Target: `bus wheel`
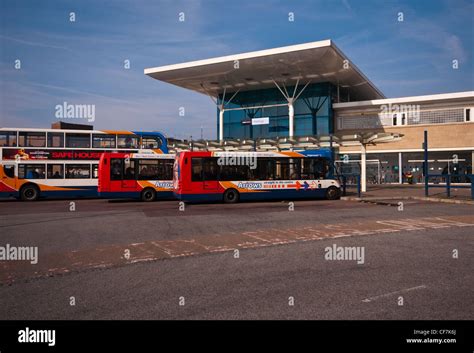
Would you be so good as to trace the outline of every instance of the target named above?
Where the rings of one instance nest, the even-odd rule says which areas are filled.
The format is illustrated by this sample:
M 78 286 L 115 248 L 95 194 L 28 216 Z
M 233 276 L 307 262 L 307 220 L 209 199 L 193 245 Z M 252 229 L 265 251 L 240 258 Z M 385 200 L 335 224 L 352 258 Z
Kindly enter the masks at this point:
M 239 200 L 239 194 L 237 190 L 235 189 L 227 189 L 224 193 L 223 197 L 223 201 L 226 203 L 237 203 Z
M 37 186 L 33 184 L 30 184 L 23 186 L 20 191 L 20 196 L 21 200 L 26 201 L 34 201 L 38 199 L 40 194 L 40 192 Z
M 339 188 L 338 188 L 334 186 L 331 186 L 327 189 L 326 194 L 326 198 L 329 200 L 336 200 L 340 198 L 340 192 Z
M 150 188 L 145 188 L 141 193 L 141 199 L 142 201 L 147 202 L 154 201 L 156 197 L 156 192 L 154 189 Z

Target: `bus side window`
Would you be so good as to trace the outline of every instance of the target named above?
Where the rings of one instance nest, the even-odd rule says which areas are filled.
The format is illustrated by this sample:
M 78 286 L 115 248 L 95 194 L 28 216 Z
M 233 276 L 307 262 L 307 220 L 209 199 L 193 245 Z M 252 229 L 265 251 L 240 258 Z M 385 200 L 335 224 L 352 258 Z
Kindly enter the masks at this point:
M 14 165 L 4 165 L 3 168 L 5 175 L 10 178 L 14 178 Z
M 142 148 L 147 149 L 157 149 L 161 147 L 162 143 L 161 144 L 161 139 L 157 136 L 143 136 L 142 139 Z
M 329 166 L 327 160 L 323 158 L 318 158 L 314 160 L 314 169 L 313 167 L 315 179 L 325 179 L 329 170 Z
M 110 179 L 113 180 L 122 180 L 123 178 L 123 159 L 111 159 L 110 168 Z
M 44 179 L 45 177 L 45 165 L 39 164 L 22 164 L 18 166 L 18 178 L 21 179 Z
M 172 160 L 160 160 L 159 163 L 162 168 L 162 173 L 163 174 L 159 175 L 160 180 L 173 180 L 173 175 L 172 170 L 173 172 L 173 167 L 174 161 Z
M 63 165 L 61 164 L 48 164 L 47 168 L 47 178 L 50 179 L 62 179 L 64 176 L 63 169 Z

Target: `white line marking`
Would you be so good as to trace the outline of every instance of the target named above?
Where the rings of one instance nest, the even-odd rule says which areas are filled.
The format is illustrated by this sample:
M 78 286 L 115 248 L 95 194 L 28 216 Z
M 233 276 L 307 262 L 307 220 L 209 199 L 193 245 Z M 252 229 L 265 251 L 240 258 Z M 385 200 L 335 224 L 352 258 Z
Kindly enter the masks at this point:
M 428 288 L 424 285 L 420 285 L 420 286 L 404 289 L 397 291 L 384 294 L 372 297 L 367 298 L 362 300 L 362 302 L 370 302 L 378 299 L 387 297 L 395 294 L 404 293 L 414 290 Z

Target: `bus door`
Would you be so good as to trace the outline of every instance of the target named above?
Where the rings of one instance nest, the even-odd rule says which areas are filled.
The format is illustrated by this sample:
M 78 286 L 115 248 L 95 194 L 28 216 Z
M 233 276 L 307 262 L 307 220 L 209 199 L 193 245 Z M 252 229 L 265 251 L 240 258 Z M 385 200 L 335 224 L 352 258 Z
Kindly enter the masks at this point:
M 217 191 L 219 186 L 218 177 L 218 169 L 217 158 L 209 158 L 202 158 L 202 173 L 203 187 L 204 191 Z
M 191 173 L 192 189 L 196 192 L 206 192 L 213 191 L 218 189 L 217 172 L 217 159 L 209 157 L 208 158 L 202 157 L 191 157 Z
M 136 189 L 137 185 L 136 168 L 136 162 L 134 159 L 126 158 L 124 159 L 123 160 L 123 177 L 121 185 L 123 189 Z

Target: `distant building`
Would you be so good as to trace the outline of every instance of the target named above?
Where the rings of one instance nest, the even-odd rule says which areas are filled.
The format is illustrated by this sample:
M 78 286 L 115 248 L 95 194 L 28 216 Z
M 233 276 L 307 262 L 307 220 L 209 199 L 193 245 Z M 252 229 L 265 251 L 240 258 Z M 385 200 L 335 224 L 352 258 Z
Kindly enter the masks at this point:
M 83 124 L 69 123 L 61 121 L 59 121 L 51 124 L 51 128 L 54 129 L 59 129 L 78 130 L 93 130 L 93 125 Z

